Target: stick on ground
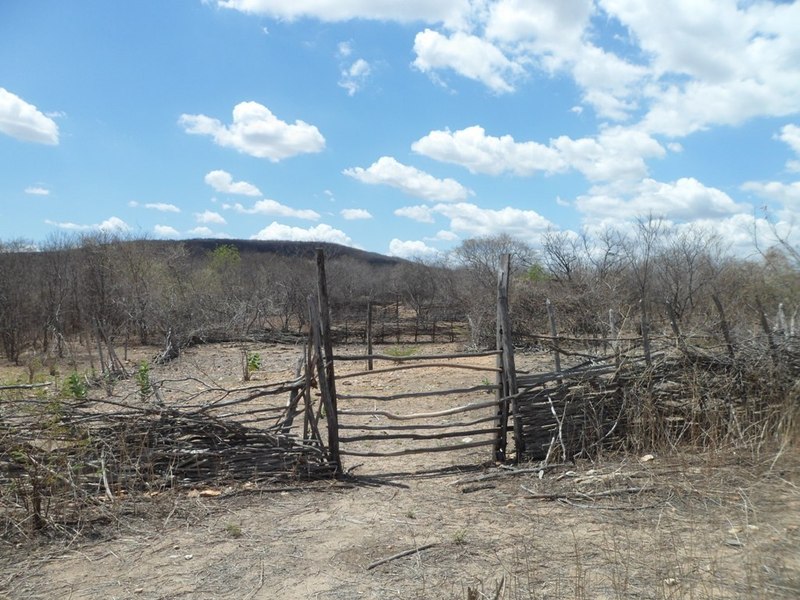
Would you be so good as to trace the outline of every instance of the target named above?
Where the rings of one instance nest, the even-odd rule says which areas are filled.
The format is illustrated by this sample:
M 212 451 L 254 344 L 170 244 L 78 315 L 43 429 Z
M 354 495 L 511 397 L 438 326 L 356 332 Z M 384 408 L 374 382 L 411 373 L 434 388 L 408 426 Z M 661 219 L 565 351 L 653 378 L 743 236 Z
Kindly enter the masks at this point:
M 367 568 L 368 571 L 376 567 L 394 560 L 400 558 L 421 552 L 432 547 L 436 545 L 436 543 L 430 543 L 413 549 L 407 550 L 374 562 L 370 564 Z

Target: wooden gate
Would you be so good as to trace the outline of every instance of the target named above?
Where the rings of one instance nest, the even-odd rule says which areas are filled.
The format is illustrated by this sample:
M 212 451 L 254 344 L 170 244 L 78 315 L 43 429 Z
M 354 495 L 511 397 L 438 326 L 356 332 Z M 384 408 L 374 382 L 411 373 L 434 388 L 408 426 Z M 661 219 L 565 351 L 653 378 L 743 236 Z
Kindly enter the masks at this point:
M 324 254 L 317 250 L 318 295 L 309 297 L 311 336 L 309 371 L 314 374 L 322 400 L 327 431 L 327 450 L 330 460 L 342 471 L 342 456 L 389 457 L 426 453 L 455 451 L 484 446 L 493 448 L 487 457 L 502 462 L 508 458 L 509 417 L 517 414 L 517 385 L 508 306 L 509 256 L 503 258 L 498 280 L 496 349 L 490 351 L 442 355 L 402 356 L 379 354 L 355 355 L 334 355 L 331 336 Z M 462 371 L 482 379 L 465 382 L 464 386 L 445 388 L 437 387 L 430 377 L 417 377 L 415 386 L 420 390 L 384 393 L 380 382 L 391 376 L 413 376 L 428 373 L 431 368 Z M 343 373 L 336 374 L 335 362 L 353 364 L 354 360 L 368 363 L 365 370 L 342 369 Z M 524 450 L 515 418 L 515 455 L 520 456 Z M 401 414 L 391 407 L 399 400 L 411 405 L 412 411 Z M 344 394 L 341 388 L 357 387 L 360 382 L 362 390 Z M 446 399 L 456 399 L 454 405 L 442 407 Z M 392 365 L 374 369 L 374 362 Z M 494 356 L 494 365 L 481 364 Z M 363 390 L 368 384 L 375 393 Z M 316 418 L 321 421 L 322 411 Z

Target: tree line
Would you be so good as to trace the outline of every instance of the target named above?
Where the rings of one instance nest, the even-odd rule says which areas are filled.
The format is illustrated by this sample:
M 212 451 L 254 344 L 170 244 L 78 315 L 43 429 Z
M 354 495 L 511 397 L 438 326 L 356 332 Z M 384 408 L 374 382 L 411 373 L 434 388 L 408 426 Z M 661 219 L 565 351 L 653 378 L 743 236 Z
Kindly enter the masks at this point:
M 733 255 L 720 238 L 701 229 L 675 227 L 660 219 L 644 218 L 626 230 L 608 228 L 592 236 L 552 231 L 529 244 L 504 235 L 467 239 L 447 255 L 433 260 L 372 260 L 344 251 L 327 262 L 328 281 L 333 321 L 352 340 L 363 334 L 367 306 L 371 304 L 385 326 L 405 327 L 405 339 L 427 340 L 443 334 L 476 346 L 493 344 L 498 260 L 503 253 L 513 256 L 511 307 L 517 339 L 547 331 L 547 300 L 557 309 L 560 331 L 585 336 L 607 336 L 613 320 L 620 327 L 678 328 L 687 335 L 704 333 L 719 326 L 722 311 L 742 336 L 757 329 L 765 311 L 773 328 L 790 329 L 800 304 L 800 255 L 784 239 L 746 259 Z M 97 235 L 55 237 L 35 248 L 23 241 L 0 242 L 0 343 L 5 358 L 18 364 L 28 354 L 67 358 L 78 345 L 98 353 L 103 371 L 123 368 L 113 349 L 124 344 L 162 345 L 165 360 L 189 344 L 232 339 L 260 339 L 303 332 L 308 320 L 307 297 L 317 289 L 314 260 L 296 253 L 256 252 L 245 244 L 223 240 L 213 243 L 171 242 Z

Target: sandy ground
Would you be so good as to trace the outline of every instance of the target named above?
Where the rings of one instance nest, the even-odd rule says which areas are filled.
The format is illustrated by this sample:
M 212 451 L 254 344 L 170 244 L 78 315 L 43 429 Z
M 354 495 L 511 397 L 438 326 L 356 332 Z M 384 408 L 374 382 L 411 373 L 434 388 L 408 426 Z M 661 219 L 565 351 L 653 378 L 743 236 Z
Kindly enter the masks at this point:
M 114 521 L 99 530 L 95 539 L 0 541 L 0 597 L 78 599 L 267 598 L 800 598 L 800 455 L 795 448 L 757 454 L 727 449 L 715 453 L 641 456 L 611 456 L 541 471 L 516 472 L 493 465 L 489 448 L 387 458 L 346 458 L 347 477 L 339 480 L 256 488 L 202 488 L 176 491 L 120 503 Z M 198 348 L 153 375 L 166 378 L 190 372 L 223 385 L 241 384 L 240 347 Z M 409 371 L 388 374 L 377 380 L 355 379 L 339 390 L 391 393 L 433 385 L 449 387 L 480 384 L 485 374 L 432 367 L 428 373 Z M 266 365 L 256 376 L 269 382 L 290 378 L 300 349 L 292 346 L 258 347 Z M 430 400 L 413 399 L 393 404 L 392 411 L 411 412 L 431 407 Z M 548 357 L 533 355 L 520 358 L 521 368 L 534 368 Z M 436 398 L 437 408 L 464 403 L 464 396 Z M 372 564 L 407 550 L 411 553 L 376 566 Z

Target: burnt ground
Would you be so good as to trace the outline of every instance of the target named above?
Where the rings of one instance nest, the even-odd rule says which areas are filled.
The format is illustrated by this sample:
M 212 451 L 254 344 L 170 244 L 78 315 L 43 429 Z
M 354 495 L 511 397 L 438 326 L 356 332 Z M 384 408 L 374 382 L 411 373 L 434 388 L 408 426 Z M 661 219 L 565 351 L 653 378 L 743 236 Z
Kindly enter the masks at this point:
M 321 598 L 795 598 L 800 596 L 800 455 L 795 445 L 752 449 L 723 448 L 707 452 L 651 450 L 634 455 L 612 455 L 538 471 L 521 463 L 515 471 L 494 465 L 489 448 L 385 458 L 346 457 L 347 476 L 338 481 L 295 482 L 272 485 L 204 486 L 120 499 L 109 512 L 114 516 L 79 536 L 49 539 L 21 534 L 0 541 L 0 598 L 98 598 Z M 240 346 L 221 345 L 191 349 L 180 359 L 153 372 L 155 379 L 190 376 L 224 385 L 241 385 Z M 395 372 L 376 379 L 352 379 L 347 392 L 372 390 L 387 393 L 419 390 L 421 386 L 461 387 L 480 383 L 484 374 L 432 367 L 423 371 Z M 290 379 L 300 347 L 274 345 L 258 347 L 265 367 L 255 375 L 269 382 Z M 460 404 L 465 397 L 400 400 L 391 409 L 401 413 Z M 534 354 L 518 357 L 521 368 L 535 368 L 548 358 Z M 139 348 L 128 357 L 132 364 L 154 352 Z M 405 550 L 413 553 L 372 566 Z M 126 394 L 124 382 L 114 393 Z M 3 377 L 14 375 L 6 365 Z

